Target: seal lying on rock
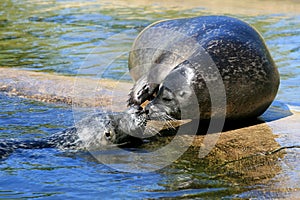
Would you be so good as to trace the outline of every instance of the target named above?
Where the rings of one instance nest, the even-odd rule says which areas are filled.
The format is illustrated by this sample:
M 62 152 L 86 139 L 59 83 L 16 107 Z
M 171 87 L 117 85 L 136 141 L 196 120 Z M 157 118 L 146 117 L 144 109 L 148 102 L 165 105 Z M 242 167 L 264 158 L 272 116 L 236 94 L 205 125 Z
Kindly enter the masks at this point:
M 149 26 L 142 31 L 135 41 L 129 56 L 129 66 L 131 74 L 136 82 L 130 94 L 129 105 L 139 105 L 147 100 L 151 101 L 145 109 L 151 119 L 166 118 L 165 115 L 179 119 L 183 118 L 183 111 L 188 113 L 184 115 L 207 120 L 213 118 L 224 117 L 228 120 L 237 120 L 255 118 L 263 113 L 269 106 L 276 96 L 279 84 L 279 75 L 272 58 L 260 34 L 248 24 L 235 18 L 222 16 L 205 16 L 199 17 L 160 21 Z M 199 115 L 194 113 L 198 109 Z

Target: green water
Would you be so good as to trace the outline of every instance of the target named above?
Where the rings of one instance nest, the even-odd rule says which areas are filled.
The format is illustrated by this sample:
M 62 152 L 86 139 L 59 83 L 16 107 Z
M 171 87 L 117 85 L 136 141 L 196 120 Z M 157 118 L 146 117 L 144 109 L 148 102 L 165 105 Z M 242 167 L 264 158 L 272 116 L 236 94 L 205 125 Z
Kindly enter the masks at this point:
M 78 1 L 2 0 L 0 4 L 0 66 L 52 73 L 57 73 L 72 76 L 76 75 L 93 77 L 101 77 L 117 79 L 129 79 L 127 65 L 127 55 L 134 39 L 143 28 L 155 21 L 168 18 L 187 17 L 213 14 L 208 10 L 202 7 L 187 9 L 162 8 L 152 4 L 141 6 L 112 6 L 109 2 L 93 1 Z M 146 198 L 222 198 L 226 199 L 239 198 L 267 198 L 284 197 L 289 193 L 270 190 L 270 185 L 280 185 L 280 181 L 286 174 L 293 175 L 295 186 L 299 181 L 299 167 L 281 174 L 276 170 L 278 163 L 274 162 L 274 173 L 261 182 L 249 181 L 242 175 L 232 174 L 220 176 L 216 169 L 206 170 L 206 164 L 196 159 L 192 150 L 186 153 L 184 157 L 168 167 L 157 172 L 132 174 L 114 170 L 94 160 L 91 156 L 84 153 L 80 154 L 64 153 L 54 149 L 45 149 L 41 150 L 31 150 L 17 151 L 8 158 L 0 162 L 0 199 L 38 198 L 55 199 L 80 199 L 127 198 L 141 199 Z M 246 14 L 231 15 L 245 20 L 261 32 L 279 69 L 281 77 L 281 85 L 277 100 L 285 103 L 290 102 L 299 107 L 300 101 L 300 15 L 288 13 L 272 13 L 274 14 L 250 16 Z M 63 129 L 73 124 L 72 111 L 67 107 L 44 104 L 17 98 L 13 98 L 0 94 L 0 132 L 1 138 L 20 137 L 41 137 Z M 111 62 L 106 62 L 106 58 L 113 58 Z M 107 152 L 113 155 L 117 152 Z M 300 189 L 291 187 L 294 191 Z

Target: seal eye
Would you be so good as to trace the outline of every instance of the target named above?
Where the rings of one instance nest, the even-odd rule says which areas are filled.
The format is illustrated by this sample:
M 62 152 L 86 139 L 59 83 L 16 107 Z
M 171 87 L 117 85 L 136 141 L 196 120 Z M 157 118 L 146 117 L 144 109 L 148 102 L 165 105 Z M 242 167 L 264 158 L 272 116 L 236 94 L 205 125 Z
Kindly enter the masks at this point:
M 168 102 L 172 101 L 173 99 L 173 98 L 172 94 L 168 92 L 164 92 L 164 94 L 162 96 L 162 100 Z
M 163 101 L 169 102 L 173 101 L 174 97 L 174 96 L 171 91 L 167 88 L 166 87 L 162 87 L 160 93 L 161 97 Z
M 163 97 L 162 100 L 165 101 L 169 102 L 173 100 L 172 99 L 168 97 Z

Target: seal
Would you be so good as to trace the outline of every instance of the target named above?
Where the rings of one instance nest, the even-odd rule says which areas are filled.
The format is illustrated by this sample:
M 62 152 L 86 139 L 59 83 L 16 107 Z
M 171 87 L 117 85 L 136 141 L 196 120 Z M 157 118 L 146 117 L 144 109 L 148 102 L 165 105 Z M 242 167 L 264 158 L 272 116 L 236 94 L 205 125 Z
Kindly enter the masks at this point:
M 220 76 L 226 95 L 226 118 L 234 120 L 239 119 L 246 119 L 259 116 L 266 110 L 274 99 L 278 89 L 279 81 L 279 74 L 262 38 L 256 30 L 246 23 L 234 18 L 221 16 L 211 16 L 161 21 L 151 25 L 141 32 L 135 41 L 129 56 L 129 67 L 131 75 L 136 82 L 130 94 L 128 111 L 120 113 L 101 113 L 84 119 L 75 126 L 45 138 L 29 140 L 0 140 L 0 159 L 19 148 L 49 148 L 72 149 L 97 149 L 109 146 L 140 145 L 145 134 L 146 125 L 151 119 L 165 120 L 182 119 L 182 113 L 187 112 L 189 116 L 202 119 L 210 119 L 214 117 L 219 117 L 219 112 L 212 113 L 210 96 L 213 90 L 220 91 L 215 87 L 209 89 L 208 85 L 216 85 Z M 200 116 L 196 116 L 192 113 L 196 110 L 193 96 L 196 97 L 196 103 L 199 108 Z M 147 100 L 151 101 L 143 110 L 140 106 Z M 158 130 L 150 130 L 150 136 Z M 224 113 L 221 106 L 220 113 Z
M 15 149 L 30 149 L 53 148 L 57 148 L 63 150 L 67 150 L 71 149 L 76 150 L 96 150 L 108 148 L 114 146 L 124 147 L 128 146 L 132 147 L 140 145 L 142 141 L 139 136 L 144 131 L 146 120 L 145 115 L 139 114 L 140 107 L 130 107 L 129 109 L 123 112 L 113 113 L 99 113 L 85 118 L 79 122 L 73 127 L 68 128 L 62 131 L 40 139 L 29 139 L 25 140 L 17 139 L 0 139 L 0 159 L 9 156 Z
M 226 120 L 244 120 L 260 116 L 270 105 L 276 96 L 280 82 L 278 71 L 261 35 L 247 23 L 235 18 L 223 16 L 203 16 L 201 17 L 176 19 L 157 22 L 145 28 L 136 39 L 129 56 L 129 67 L 131 75 L 136 82 L 129 96 L 129 105 L 139 105 L 147 100 L 152 101 L 144 108 L 150 119 L 160 118 L 164 119 L 170 116 L 178 119 L 182 119 L 182 111 L 191 112 L 196 108 L 195 104 L 191 104 L 193 95 L 196 96 L 200 114 L 196 116 L 202 120 L 207 120 L 218 117 L 224 110 Z M 217 113 L 211 112 L 212 106 L 211 94 L 215 88 L 213 86 L 215 82 L 220 77 L 226 96 L 224 109 Z M 208 85 L 213 85 L 209 89 Z

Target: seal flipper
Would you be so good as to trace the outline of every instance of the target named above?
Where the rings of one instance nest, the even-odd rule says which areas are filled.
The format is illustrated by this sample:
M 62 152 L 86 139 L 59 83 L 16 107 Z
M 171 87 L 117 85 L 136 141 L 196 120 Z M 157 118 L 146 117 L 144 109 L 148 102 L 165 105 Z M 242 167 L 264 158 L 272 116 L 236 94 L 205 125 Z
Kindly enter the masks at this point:
M 154 83 L 149 83 L 147 76 L 143 76 L 145 77 L 140 78 L 134 85 L 129 94 L 128 105 L 128 106 L 139 105 L 140 105 L 147 100 L 151 100 L 155 97 L 154 94 L 158 91 L 159 85 L 160 84 Z

